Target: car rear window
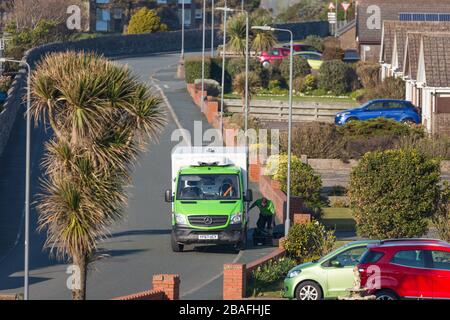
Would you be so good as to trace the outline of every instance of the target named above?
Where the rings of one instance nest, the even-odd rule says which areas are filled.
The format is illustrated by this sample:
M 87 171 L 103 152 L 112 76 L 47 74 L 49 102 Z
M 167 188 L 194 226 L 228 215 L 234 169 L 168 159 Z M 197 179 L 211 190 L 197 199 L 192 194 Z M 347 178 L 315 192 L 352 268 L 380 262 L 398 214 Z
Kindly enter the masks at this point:
M 383 252 L 368 250 L 361 258 L 361 259 L 360 263 L 365 264 L 372 264 L 378 262 L 384 255 L 384 253 Z
M 391 261 L 392 263 L 404 266 L 411 267 L 417 267 L 421 268 L 425 267 L 425 257 L 423 250 L 402 250 L 397 252 L 394 256 Z

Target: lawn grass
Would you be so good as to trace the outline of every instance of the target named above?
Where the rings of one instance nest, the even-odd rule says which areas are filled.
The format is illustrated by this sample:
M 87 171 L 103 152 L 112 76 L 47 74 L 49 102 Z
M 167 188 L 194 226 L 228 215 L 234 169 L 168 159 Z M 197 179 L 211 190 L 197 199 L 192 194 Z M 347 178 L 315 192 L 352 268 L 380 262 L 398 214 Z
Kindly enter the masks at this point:
M 360 105 L 356 101 L 349 97 L 322 97 L 300 96 L 294 96 L 293 101 L 296 102 L 311 102 L 332 104 L 333 103 L 346 104 L 350 107 L 356 106 Z M 283 101 L 288 101 L 288 95 L 280 96 L 255 95 L 252 100 L 262 100 Z M 226 94 L 224 99 L 243 99 L 239 95 L 231 94 Z
M 356 229 L 356 223 L 353 217 L 352 210 L 348 208 L 323 208 L 323 214 L 321 219 L 326 228 L 331 229 L 338 231 L 345 232 L 354 232 Z

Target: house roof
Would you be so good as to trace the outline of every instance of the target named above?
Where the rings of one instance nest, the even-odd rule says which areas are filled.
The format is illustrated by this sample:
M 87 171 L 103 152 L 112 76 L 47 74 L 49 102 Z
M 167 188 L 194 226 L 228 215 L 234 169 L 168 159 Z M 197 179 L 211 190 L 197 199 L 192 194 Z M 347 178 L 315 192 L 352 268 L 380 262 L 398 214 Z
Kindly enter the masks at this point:
M 398 21 L 387 20 L 383 22 L 382 40 L 381 61 L 385 62 L 386 63 L 391 63 L 392 57 L 392 53 L 395 31 L 395 26 Z
M 416 79 L 417 77 L 418 66 L 420 46 L 422 40 L 423 32 L 408 32 L 407 35 L 405 49 L 405 58 L 403 62 L 403 66 L 404 74 L 408 76 L 412 79 Z
M 429 87 L 450 87 L 450 33 L 424 33 L 422 37 L 422 43 L 421 47 L 423 51 L 424 66 L 426 81 L 426 85 Z
M 450 13 L 450 0 L 396 0 L 356 0 L 357 26 L 357 32 L 358 42 L 361 44 L 381 44 L 383 20 L 399 20 L 399 14 L 407 12 L 410 13 Z M 379 10 L 381 21 L 377 18 L 377 10 Z

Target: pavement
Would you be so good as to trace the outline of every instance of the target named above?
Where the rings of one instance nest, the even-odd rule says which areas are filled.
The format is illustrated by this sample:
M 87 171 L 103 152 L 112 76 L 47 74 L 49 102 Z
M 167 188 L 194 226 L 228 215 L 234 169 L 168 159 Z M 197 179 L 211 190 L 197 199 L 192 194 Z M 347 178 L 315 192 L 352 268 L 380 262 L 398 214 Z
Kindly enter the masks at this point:
M 106 299 L 150 289 L 152 274 L 173 273 L 181 275 L 181 299 L 192 299 L 209 300 L 222 298 L 222 278 L 223 264 L 235 262 L 248 263 L 269 253 L 274 248 L 262 247 L 252 247 L 238 253 L 230 247 L 210 246 L 188 247 L 185 253 L 172 253 L 170 248 L 171 208 L 164 201 L 163 191 L 170 188 L 170 151 L 179 141 L 172 141 L 172 133 L 179 128 L 173 116 L 168 111 L 168 123 L 158 142 L 150 144 L 148 153 L 143 154 L 133 173 L 133 182 L 129 189 L 129 203 L 124 221 L 113 228 L 110 238 L 101 244 L 98 259 L 90 266 L 87 288 L 87 299 Z M 25 151 L 25 121 L 22 113 L 17 118 L 6 150 L 0 158 L 0 294 L 23 292 L 23 219 Z M 204 129 L 211 128 L 186 92 L 184 82 L 175 79 L 176 67 L 179 58 L 179 54 L 162 54 L 145 57 L 117 60 L 117 63 L 126 65 L 146 83 L 159 86 L 164 92 L 181 126 L 193 133 L 194 121 L 200 121 Z M 66 287 L 68 265 L 49 256 L 49 252 L 43 248 L 45 233 L 36 232 L 37 214 L 34 208 L 31 213 L 30 257 L 30 299 L 71 299 L 71 291 Z M 41 125 L 32 130 L 32 193 L 33 199 L 39 192 L 39 179 L 43 176 L 40 168 L 45 140 L 49 139 L 50 131 Z M 254 228 L 257 212 L 252 212 L 251 226 Z

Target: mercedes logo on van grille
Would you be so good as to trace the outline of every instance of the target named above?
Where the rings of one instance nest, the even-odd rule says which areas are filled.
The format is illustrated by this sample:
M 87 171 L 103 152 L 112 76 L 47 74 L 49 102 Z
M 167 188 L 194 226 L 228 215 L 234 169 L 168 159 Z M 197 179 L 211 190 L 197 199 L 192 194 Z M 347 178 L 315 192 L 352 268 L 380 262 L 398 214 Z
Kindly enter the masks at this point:
M 205 225 L 212 225 L 213 223 L 213 219 L 210 217 L 205 217 L 204 220 Z

